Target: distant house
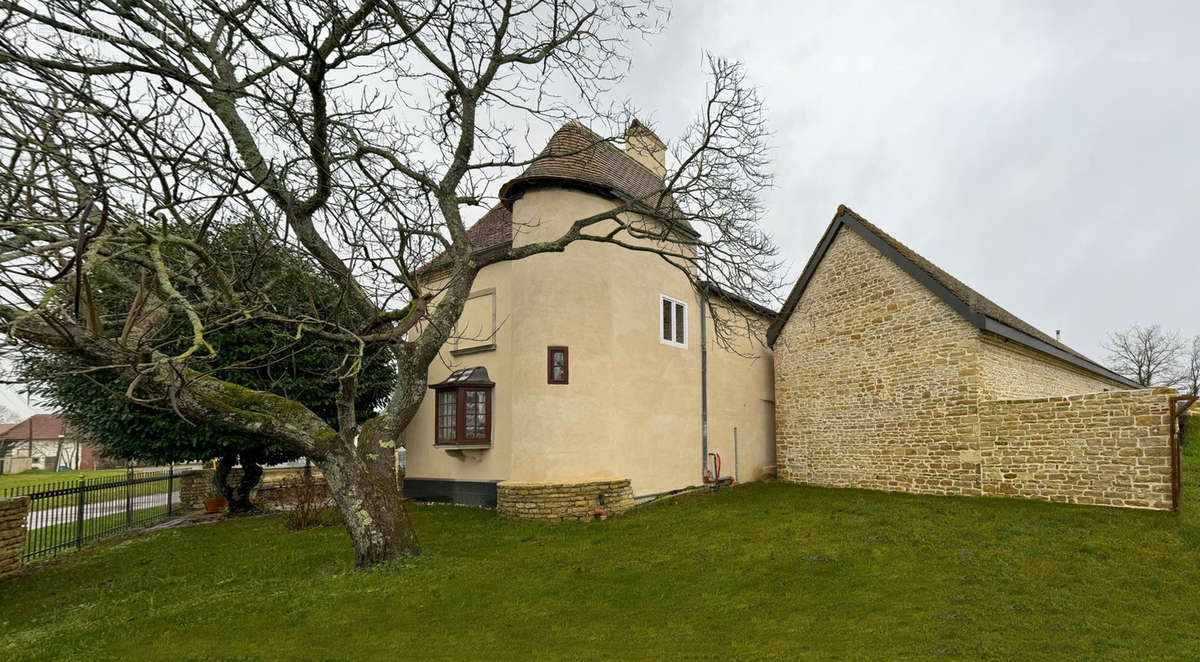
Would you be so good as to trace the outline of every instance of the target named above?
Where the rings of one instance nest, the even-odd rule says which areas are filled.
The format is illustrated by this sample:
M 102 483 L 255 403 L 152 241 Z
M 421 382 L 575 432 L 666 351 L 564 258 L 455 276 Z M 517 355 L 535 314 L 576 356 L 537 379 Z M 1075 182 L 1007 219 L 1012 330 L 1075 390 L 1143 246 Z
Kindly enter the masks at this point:
M 91 470 L 99 468 L 100 460 L 98 450 L 92 445 L 84 441 L 79 434 L 52 414 L 37 414 L 19 423 L 7 426 L 0 433 L 0 474 L 11 474 L 33 469 L 53 470 L 62 467 L 74 470 Z

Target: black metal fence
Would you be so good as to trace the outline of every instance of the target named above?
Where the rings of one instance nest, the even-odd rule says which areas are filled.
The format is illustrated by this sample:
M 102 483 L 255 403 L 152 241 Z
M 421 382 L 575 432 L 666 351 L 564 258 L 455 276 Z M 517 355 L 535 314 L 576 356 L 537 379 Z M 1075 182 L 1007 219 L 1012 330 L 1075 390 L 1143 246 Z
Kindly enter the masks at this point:
M 26 544 L 23 559 L 27 561 L 55 556 L 62 550 L 74 548 L 148 524 L 172 514 L 178 502 L 176 477 L 172 469 L 155 472 L 129 472 L 117 475 L 53 482 L 0 490 L 0 497 L 28 496 L 30 500 L 26 524 Z

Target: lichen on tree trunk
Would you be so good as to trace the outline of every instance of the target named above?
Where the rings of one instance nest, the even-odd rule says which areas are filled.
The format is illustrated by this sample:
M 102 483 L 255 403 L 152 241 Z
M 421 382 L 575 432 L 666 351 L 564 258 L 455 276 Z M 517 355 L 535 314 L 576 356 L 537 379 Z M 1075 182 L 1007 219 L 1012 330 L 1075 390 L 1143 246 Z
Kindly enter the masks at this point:
M 393 466 L 389 466 L 383 458 L 364 458 L 352 449 L 342 448 L 330 453 L 318 463 L 328 484 L 330 492 L 344 517 L 347 530 L 355 546 L 357 567 L 367 567 L 399 557 L 414 556 L 420 554 L 420 546 L 410 517 L 404 506 L 402 484 Z
M 395 430 L 385 422 L 388 417 L 377 417 L 351 432 L 355 435 L 348 439 L 341 436 L 328 452 L 316 460 L 325 477 L 330 493 L 343 516 L 347 530 L 355 546 L 357 567 L 367 567 L 399 557 L 408 557 L 420 554 L 420 547 L 410 516 L 405 508 L 402 483 L 395 464 Z

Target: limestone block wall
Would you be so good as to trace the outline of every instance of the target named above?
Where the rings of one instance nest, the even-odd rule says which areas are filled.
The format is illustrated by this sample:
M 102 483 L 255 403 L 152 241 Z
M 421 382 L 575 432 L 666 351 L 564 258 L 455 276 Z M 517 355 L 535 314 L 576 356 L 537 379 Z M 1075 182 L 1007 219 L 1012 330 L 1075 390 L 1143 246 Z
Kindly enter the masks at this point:
M 203 506 L 203 501 L 208 498 L 215 490 L 211 484 L 211 473 L 203 470 L 195 470 L 180 474 L 178 478 L 179 484 L 179 504 L 182 509 L 198 508 Z
M 1088 372 L 1064 362 L 1002 338 L 981 333 L 981 349 L 980 353 L 981 373 L 980 396 L 985 399 L 1027 399 L 1108 391 L 1129 390 L 1129 386 Z
M 775 344 L 776 430 L 779 479 L 829 487 L 854 487 L 923 493 L 980 495 L 979 456 L 977 447 L 979 360 L 978 330 L 854 232 L 844 227 L 831 245 Z
M 1159 509 L 1172 509 L 1172 477 L 1170 427 L 1170 399 L 1176 391 L 1162 388 L 1023 400 L 981 402 L 981 479 L 984 493 L 1072 503 Z
M 504 481 L 497 484 L 497 511 L 504 516 L 555 522 L 569 520 L 590 519 L 599 508 L 611 514 L 623 513 L 634 506 L 634 497 L 629 478 L 580 482 L 560 483 L 528 483 Z
M 212 482 L 214 473 L 212 467 L 182 474 L 178 477 L 180 488 L 180 505 L 184 508 L 201 508 L 206 499 L 221 496 Z M 265 469 L 259 485 L 252 494 L 252 498 L 258 499 L 262 507 L 269 509 L 278 507 L 280 482 L 290 478 L 299 476 L 304 472 L 302 468 Z M 324 490 L 324 480 L 322 474 L 315 467 L 311 472 L 315 482 Z M 235 467 L 230 471 L 229 482 L 235 482 L 241 478 L 242 472 L 241 467 Z
M 21 497 L 0 499 L 0 581 L 18 572 L 21 567 L 25 543 L 27 509 L 29 501 L 28 497 Z
M 1129 391 L 1125 385 L 981 331 L 850 229 L 843 228 L 829 247 L 775 343 L 777 469 L 781 480 L 830 487 L 854 487 L 915 493 L 1016 496 L 1064 502 L 1171 509 L 1173 476 L 1170 455 L 1170 389 Z

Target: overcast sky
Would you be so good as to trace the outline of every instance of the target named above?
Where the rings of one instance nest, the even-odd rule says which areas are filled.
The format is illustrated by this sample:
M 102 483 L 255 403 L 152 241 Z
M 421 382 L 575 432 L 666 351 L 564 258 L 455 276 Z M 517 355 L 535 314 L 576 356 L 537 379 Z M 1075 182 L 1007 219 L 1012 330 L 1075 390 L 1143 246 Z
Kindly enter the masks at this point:
M 1200 182 L 1198 176 L 1200 101 L 1200 3 L 1136 2 L 1107 3 L 839 2 L 677 2 L 668 31 L 640 45 L 623 94 L 647 112 L 665 139 L 678 134 L 704 97 L 703 50 L 742 61 L 762 93 L 774 132 L 776 188 L 770 198 L 766 224 L 792 264 L 791 277 L 796 278 L 841 202 L 974 288 L 1048 334 L 1061 328 L 1064 342 L 1098 361 L 1105 358 L 1100 346 L 1108 331 L 1154 322 L 1189 336 L 1200 333 Z
M 667 139 L 679 134 L 704 97 L 703 51 L 745 62 L 749 76 L 761 88 L 773 130 L 776 183 L 765 222 L 791 263 L 790 278 L 796 278 L 841 202 L 977 290 L 1049 334 L 1061 328 L 1064 342 L 1103 363 L 1105 334 L 1138 323 L 1157 323 L 1186 335 L 1200 334 L 1200 182 L 1196 181 L 1200 151 L 1200 38 L 1200 2 L 1133 2 L 1002 2 L 705 2 L 677 1 L 667 31 L 638 45 L 629 78 L 621 89 Z M 0 387 L 0 404 L 24 412 L 23 397 Z

